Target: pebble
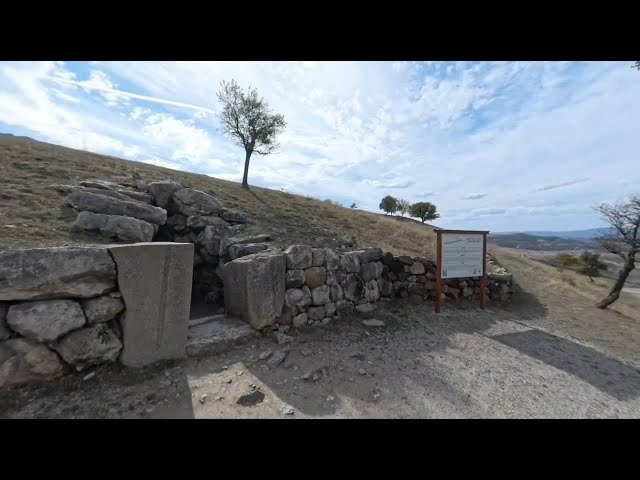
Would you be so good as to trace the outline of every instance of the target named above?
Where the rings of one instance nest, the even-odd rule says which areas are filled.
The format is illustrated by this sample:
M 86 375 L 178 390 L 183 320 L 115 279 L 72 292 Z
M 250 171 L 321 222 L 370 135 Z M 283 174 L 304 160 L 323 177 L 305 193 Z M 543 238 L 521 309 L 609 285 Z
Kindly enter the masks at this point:
M 358 370 L 358 373 L 361 375 L 366 375 L 366 371 L 365 370 L 361 368 L 361 369 Z
M 312 351 L 310 349 L 306 348 L 302 348 L 300 351 L 303 356 L 308 356 L 312 355 Z
M 220 367 L 224 370 L 227 370 L 228 368 L 229 367 L 225 365 L 225 366 Z
M 204 404 L 205 403 L 207 398 L 207 394 L 203 394 L 200 398 L 199 400 L 201 404 Z
M 328 401 L 326 402 L 332 402 L 336 399 L 332 396 L 328 396 L 326 400 Z
M 271 356 L 273 352 L 270 350 L 268 350 L 263 352 L 258 356 L 259 360 L 264 360 Z
M 293 407 L 287 404 L 283 404 L 280 410 L 283 415 L 290 416 L 295 414 L 295 411 Z
M 228 379 L 227 381 L 226 379 L 224 383 L 230 384 L 232 383 L 232 379 Z
M 243 375 L 244 371 L 245 370 L 241 370 L 238 372 L 236 372 L 236 375 L 239 376 Z
M 274 353 L 267 363 L 269 367 L 274 368 L 281 364 L 284 360 L 286 356 L 286 352 L 281 350 L 279 350 Z
M 88 374 L 83 378 L 83 381 L 86 381 L 94 377 L 97 374 L 94 372 L 92 372 Z

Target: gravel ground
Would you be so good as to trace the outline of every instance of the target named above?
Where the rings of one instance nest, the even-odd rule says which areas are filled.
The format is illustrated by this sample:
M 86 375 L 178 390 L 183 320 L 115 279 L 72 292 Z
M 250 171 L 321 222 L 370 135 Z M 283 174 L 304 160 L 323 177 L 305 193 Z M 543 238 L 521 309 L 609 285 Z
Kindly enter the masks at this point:
M 516 306 L 504 311 L 495 307 L 485 311 L 447 308 L 440 316 L 433 313 L 430 305 L 410 306 L 387 303 L 375 317 L 386 325 L 378 327 L 365 326 L 359 318 L 344 319 L 324 328 L 290 333 L 291 342 L 279 344 L 269 335 L 221 355 L 178 361 L 140 370 L 127 370 L 117 365 L 99 367 L 92 378 L 83 380 L 89 371 L 66 378 L 56 385 L 3 393 L 0 402 L 0 417 L 19 418 L 535 418 L 635 418 L 640 416 L 640 375 L 637 358 L 618 358 L 610 345 L 598 345 L 544 328 L 544 320 L 550 313 L 538 318 L 519 316 Z

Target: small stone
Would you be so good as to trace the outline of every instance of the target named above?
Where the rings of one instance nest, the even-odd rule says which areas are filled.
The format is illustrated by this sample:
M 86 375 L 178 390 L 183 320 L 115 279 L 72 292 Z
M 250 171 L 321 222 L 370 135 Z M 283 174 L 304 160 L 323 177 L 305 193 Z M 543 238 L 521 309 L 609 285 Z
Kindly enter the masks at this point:
M 235 374 L 238 376 L 239 376 L 243 375 L 244 371 L 245 370 L 241 370 Z
M 310 371 L 305 373 L 300 377 L 300 378 L 305 381 L 311 378 L 312 374 L 312 372 Z
M 94 372 L 92 372 L 83 377 L 83 381 L 86 381 L 94 377 L 97 374 Z
M 308 356 L 312 355 L 312 351 L 310 349 L 306 348 L 302 348 L 300 351 L 303 356 Z
M 365 326 L 376 327 L 382 327 L 386 325 L 383 321 L 375 319 L 369 319 L 367 320 L 363 320 L 363 322 L 362 322 Z
M 366 375 L 366 371 L 365 370 L 361 368 L 361 369 L 358 370 L 358 373 L 361 375 Z
M 286 352 L 281 350 L 275 352 L 274 353 L 271 358 L 267 361 L 268 366 L 272 368 L 275 368 L 283 362 L 286 356 Z
M 329 396 L 326 398 L 327 402 L 332 402 L 336 399 L 332 396 Z
M 285 334 L 279 331 L 275 332 L 274 333 L 274 337 L 277 343 L 279 344 L 283 344 L 292 343 L 294 339 L 293 337 Z
M 261 360 L 265 360 L 270 356 L 272 355 L 272 351 L 270 350 L 268 350 L 261 353 L 258 358 Z
M 280 410 L 282 414 L 286 416 L 290 416 L 294 415 L 295 411 L 293 407 L 287 404 L 283 404 Z
M 225 380 L 225 383 L 230 384 L 232 383 L 232 379 L 229 379 Z
M 207 394 L 203 394 L 200 398 L 199 400 L 201 404 L 204 404 L 205 403 L 207 398 Z
M 223 371 L 224 370 L 227 370 L 228 368 L 228 366 L 222 366 Z

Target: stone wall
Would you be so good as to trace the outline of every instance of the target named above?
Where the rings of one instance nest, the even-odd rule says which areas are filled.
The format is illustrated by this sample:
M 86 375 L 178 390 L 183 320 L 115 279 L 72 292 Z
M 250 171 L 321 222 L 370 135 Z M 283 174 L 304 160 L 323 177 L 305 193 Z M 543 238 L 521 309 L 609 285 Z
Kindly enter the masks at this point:
M 371 314 L 380 298 L 399 298 L 415 303 L 435 300 L 435 263 L 423 257 L 395 256 L 377 247 L 347 252 L 338 252 L 328 248 L 315 248 L 305 245 L 293 245 L 284 251 L 270 250 L 231 261 L 224 266 L 226 305 L 228 311 L 245 319 L 257 330 L 275 324 L 292 324 L 296 327 L 329 323 L 343 312 L 355 311 L 364 315 Z M 444 301 L 450 303 L 479 300 L 480 278 L 444 280 L 442 293 Z M 490 301 L 507 301 L 512 291 L 511 276 L 503 269 L 488 261 L 488 280 L 486 293 Z M 259 297 L 261 302 L 252 302 Z
M 193 244 L 137 243 L 139 244 L 85 248 L 79 247 L 27 249 L 0 253 L 0 387 L 53 380 L 71 371 L 82 371 L 89 367 L 118 360 L 126 366 L 143 366 L 159 360 L 184 357 L 190 308 L 193 255 Z
M 121 334 L 118 318 L 126 308 L 117 287 L 116 266 L 111 256 L 105 248 L 66 248 L 62 249 L 35 249 L 0 253 L 0 386 L 21 384 L 54 379 L 71 370 L 80 371 L 90 366 L 116 360 L 122 348 Z

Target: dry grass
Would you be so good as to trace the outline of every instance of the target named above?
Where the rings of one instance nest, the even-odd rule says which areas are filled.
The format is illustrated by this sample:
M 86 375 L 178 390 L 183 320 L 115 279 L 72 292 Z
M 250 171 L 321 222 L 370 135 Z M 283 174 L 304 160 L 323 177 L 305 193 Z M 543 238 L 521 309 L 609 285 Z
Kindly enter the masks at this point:
M 588 277 L 566 269 L 561 272 L 554 267 L 528 257 L 525 253 L 510 249 L 498 247 L 491 247 L 490 252 L 496 255 L 499 260 L 505 260 L 515 278 L 526 276 L 544 279 L 549 285 L 562 298 L 564 292 L 568 289 L 570 294 L 578 294 L 587 299 L 590 304 L 594 305 L 607 296 L 615 281 L 604 277 L 596 277 L 592 283 Z M 640 298 L 626 292 L 622 292 L 620 297 L 609 309 L 640 321 Z
M 0 195 L 0 249 L 11 249 L 21 247 L 63 245 L 84 242 L 100 242 L 99 238 L 71 235 L 68 227 L 74 217 L 73 213 L 62 207 L 62 196 L 49 187 L 53 183 L 73 184 L 91 178 L 133 185 L 136 179 L 147 181 L 172 179 L 184 185 L 210 193 L 222 200 L 226 206 L 246 212 L 250 215 L 249 232 L 263 232 L 273 234 L 276 244 L 281 246 L 302 243 L 318 246 L 338 246 L 346 236 L 355 237 L 359 246 L 379 246 L 395 253 L 432 257 L 434 246 L 434 235 L 431 227 L 414 222 L 401 222 L 376 214 L 338 206 L 326 201 L 257 187 L 243 190 L 238 183 L 100 155 L 21 138 L 0 134 L 0 167 L 5 178 Z

